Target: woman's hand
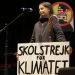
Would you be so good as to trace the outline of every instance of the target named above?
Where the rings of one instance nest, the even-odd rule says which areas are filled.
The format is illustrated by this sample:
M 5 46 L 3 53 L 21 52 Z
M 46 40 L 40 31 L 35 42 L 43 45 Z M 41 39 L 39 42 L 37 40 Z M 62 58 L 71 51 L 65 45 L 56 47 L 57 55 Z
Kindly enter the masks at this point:
M 69 55 L 73 54 L 72 53 L 72 49 L 73 51 L 72 47 L 68 47 L 68 49 L 67 50 Z
M 17 62 L 19 57 L 19 56 L 17 52 L 16 54 Z

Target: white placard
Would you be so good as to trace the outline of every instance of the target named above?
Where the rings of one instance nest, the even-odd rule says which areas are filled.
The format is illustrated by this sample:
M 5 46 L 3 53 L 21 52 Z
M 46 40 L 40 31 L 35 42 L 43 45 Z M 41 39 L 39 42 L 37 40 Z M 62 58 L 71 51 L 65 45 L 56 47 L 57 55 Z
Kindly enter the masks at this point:
M 19 43 L 18 46 L 18 51 L 19 57 L 17 63 L 17 75 L 57 75 L 59 68 L 62 68 L 69 67 L 69 56 L 67 50 L 67 49 L 69 46 L 69 42 L 48 42 L 44 43 Z

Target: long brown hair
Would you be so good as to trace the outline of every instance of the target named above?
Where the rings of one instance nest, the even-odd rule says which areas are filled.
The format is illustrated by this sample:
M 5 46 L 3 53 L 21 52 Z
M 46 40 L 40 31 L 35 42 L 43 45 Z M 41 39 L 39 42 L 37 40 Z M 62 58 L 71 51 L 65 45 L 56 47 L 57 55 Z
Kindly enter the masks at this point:
M 42 2 L 38 5 L 42 5 L 50 10 L 50 14 L 48 22 L 49 27 L 52 31 L 53 28 L 52 23 L 55 17 L 53 15 L 53 8 L 51 3 L 49 2 Z

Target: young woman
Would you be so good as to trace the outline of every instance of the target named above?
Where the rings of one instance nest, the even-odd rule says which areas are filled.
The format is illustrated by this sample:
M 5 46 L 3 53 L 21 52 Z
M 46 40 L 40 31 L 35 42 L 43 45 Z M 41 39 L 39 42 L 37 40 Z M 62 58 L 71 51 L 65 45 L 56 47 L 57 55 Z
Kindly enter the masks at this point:
M 42 2 L 44 3 L 40 3 L 39 6 L 39 12 L 40 16 L 39 21 L 35 24 L 32 36 L 31 41 L 32 42 L 55 42 L 55 41 L 57 42 L 60 41 L 58 42 L 62 41 L 66 41 L 64 34 L 60 26 L 59 27 L 59 23 L 57 17 L 53 15 L 53 9 L 51 3 L 47 2 Z

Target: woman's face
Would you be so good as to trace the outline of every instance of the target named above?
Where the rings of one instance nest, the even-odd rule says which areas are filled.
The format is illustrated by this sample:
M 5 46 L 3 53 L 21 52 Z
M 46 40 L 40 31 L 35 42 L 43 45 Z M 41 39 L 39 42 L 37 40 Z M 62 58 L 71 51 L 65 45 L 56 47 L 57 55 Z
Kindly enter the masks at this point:
M 49 16 L 50 14 L 50 9 L 41 4 L 39 6 L 39 14 L 42 16 Z

